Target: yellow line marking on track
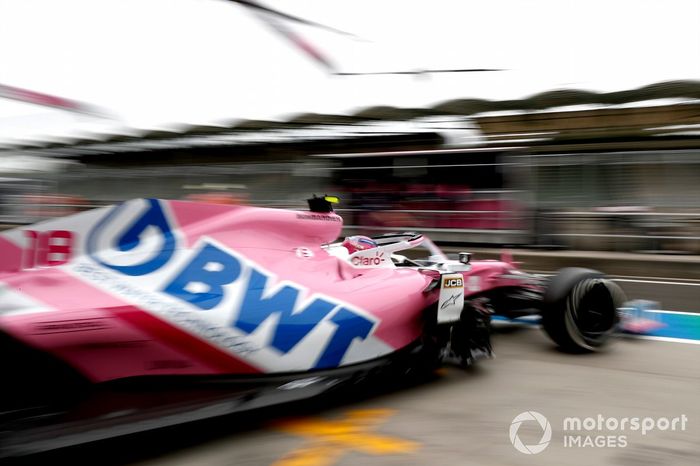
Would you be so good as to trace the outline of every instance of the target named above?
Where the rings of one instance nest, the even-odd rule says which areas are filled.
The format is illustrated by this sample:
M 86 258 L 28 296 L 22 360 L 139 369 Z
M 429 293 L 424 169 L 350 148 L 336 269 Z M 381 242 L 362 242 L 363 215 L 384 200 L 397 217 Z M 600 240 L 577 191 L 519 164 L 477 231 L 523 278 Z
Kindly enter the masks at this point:
M 418 443 L 394 437 L 374 434 L 372 431 L 392 415 L 395 411 L 384 409 L 369 409 L 348 411 L 343 419 L 335 420 L 329 420 L 317 418 L 306 418 L 289 420 L 276 423 L 274 427 L 285 432 L 311 439 L 305 445 L 289 453 L 272 465 L 274 466 L 330 466 L 340 459 L 345 452 L 353 450 L 373 455 L 384 455 L 410 453 L 418 449 Z

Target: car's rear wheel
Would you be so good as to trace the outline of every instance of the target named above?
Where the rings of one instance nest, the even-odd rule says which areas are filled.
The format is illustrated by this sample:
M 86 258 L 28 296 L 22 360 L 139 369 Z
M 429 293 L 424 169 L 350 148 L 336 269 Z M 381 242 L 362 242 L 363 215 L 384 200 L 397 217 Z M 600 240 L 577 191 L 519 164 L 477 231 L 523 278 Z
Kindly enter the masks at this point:
M 577 268 L 568 268 L 561 271 L 551 280 L 545 293 L 542 320 L 544 330 L 562 349 L 572 352 L 586 352 L 597 351 L 606 344 L 616 329 L 619 321 L 618 309 L 625 300 L 624 294 L 617 284 L 606 278 L 602 273 L 592 270 Z

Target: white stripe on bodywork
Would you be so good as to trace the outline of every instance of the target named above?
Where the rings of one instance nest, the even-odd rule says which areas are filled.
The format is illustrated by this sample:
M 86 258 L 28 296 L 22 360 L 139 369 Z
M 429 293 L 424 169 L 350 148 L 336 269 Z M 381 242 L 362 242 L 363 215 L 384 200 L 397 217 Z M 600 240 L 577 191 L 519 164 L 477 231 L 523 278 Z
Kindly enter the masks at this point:
M 56 309 L 49 306 L 45 303 L 34 299 L 12 288 L 4 283 L 0 283 L 0 316 L 10 316 L 54 311 Z

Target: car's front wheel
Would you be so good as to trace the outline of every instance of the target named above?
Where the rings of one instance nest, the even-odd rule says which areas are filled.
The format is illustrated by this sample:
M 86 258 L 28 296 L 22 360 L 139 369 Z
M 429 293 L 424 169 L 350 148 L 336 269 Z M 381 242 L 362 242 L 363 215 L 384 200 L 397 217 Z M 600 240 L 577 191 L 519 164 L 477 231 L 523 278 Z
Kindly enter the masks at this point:
M 543 299 L 542 325 L 545 331 L 562 349 L 573 352 L 586 352 L 597 351 L 606 344 L 616 329 L 619 322 L 618 309 L 625 300 L 624 293 L 618 285 L 597 271 L 579 268 L 568 268 L 562 270 L 551 279 Z

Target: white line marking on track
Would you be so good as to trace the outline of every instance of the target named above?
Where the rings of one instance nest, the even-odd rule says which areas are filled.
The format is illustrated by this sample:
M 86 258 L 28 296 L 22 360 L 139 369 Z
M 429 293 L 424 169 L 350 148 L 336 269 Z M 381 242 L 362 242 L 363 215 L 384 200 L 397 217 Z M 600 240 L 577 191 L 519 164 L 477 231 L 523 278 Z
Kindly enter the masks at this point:
M 679 338 L 665 337 L 652 336 L 638 335 L 622 335 L 623 337 L 628 338 L 651 340 L 665 342 L 669 342 L 687 344 L 700 345 L 700 340 L 683 339 Z
M 671 280 L 686 283 L 700 283 L 700 279 L 688 278 L 677 278 L 665 277 L 643 276 L 616 275 L 610 275 L 615 278 L 626 279 L 654 280 L 661 281 L 667 281 Z
M 645 309 L 644 312 L 659 313 L 667 314 L 686 315 L 690 315 L 700 317 L 700 312 L 694 312 L 678 311 L 658 309 Z M 506 319 L 507 320 L 496 320 L 502 322 L 525 323 L 533 323 L 530 321 L 535 320 L 541 317 L 537 315 L 535 316 L 525 316 L 510 320 Z M 633 308 L 620 308 L 628 310 Z
M 651 310 L 646 310 L 646 312 L 659 313 L 670 314 L 687 315 L 691 315 L 695 316 L 700 317 L 700 313 L 698 312 L 673 311 L 667 310 L 653 310 L 649 309 Z
M 677 285 L 700 286 L 700 280 L 693 278 L 680 278 L 672 280 L 666 279 L 663 277 L 645 277 L 633 275 L 607 275 L 613 280 L 617 282 L 644 283 L 648 283 L 660 285 Z M 552 270 L 531 270 L 528 272 L 545 277 L 553 277 L 557 273 Z
M 700 340 L 683 339 L 679 338 L 665 337 L 642 335 L 619 333 L 615 335 L 622 338 L 652 340 L 656 341 L 678 343 L 685 344 L 700 345 Z M 507 325 L 508 324 L 530 329 L 541 329 L 543 326 L 534 324 L 522 322 L 518 322 L 496 321 L 499 325 L 496 326 Z
M 692 286 L 700 286 L 700 283 L 678 282 L 667 281 L 653 280 L 629 279 L 617 278 L 612 278 L 613 281 L 620 282 L 641 283 L 656 284 L 669 285 Z
M 685 339 L 681 338 L 666 337 L 621 333 L 617 333 L 617 337 L 636 339 L 655 340 L 653 341 L 669 342 L 687 344 L 700 345 L 700 340 Z M 491 320 L 495 327 L 513 325 L 526 328 L 535 329 L 540 329 L 543 327 L 538 323 L 521 319 L 516 320 L 498 319 Z M 686 315 L 692 315 L 700 318 L 700 313 L 662 310 L 649 310 L 646 312 Z

